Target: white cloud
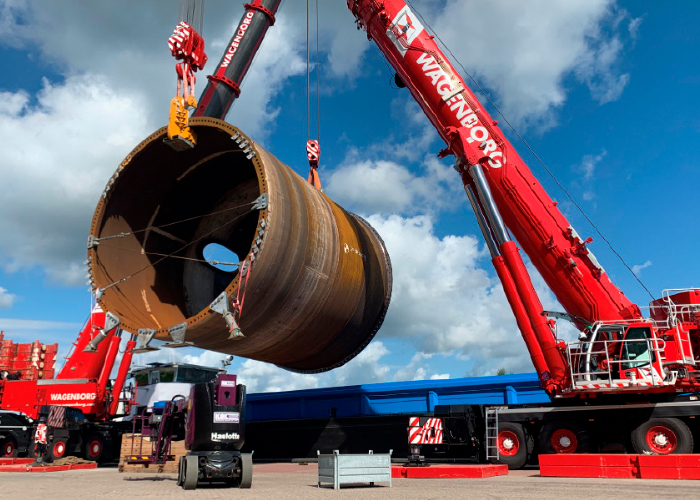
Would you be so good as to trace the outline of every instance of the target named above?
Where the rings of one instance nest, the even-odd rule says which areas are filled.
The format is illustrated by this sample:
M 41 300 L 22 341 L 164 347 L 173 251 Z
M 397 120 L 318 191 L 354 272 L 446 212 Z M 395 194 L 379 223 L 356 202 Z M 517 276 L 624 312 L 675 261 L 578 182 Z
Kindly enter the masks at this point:
M 500 283 L 485 270 L 490 267 L 487 253 L 478 239 L 471 235 L 437 237 L 430 216 L 409 217 L 372 215 L 367 219 L 383 238 L 391 257 L 394 274 L 392 302 L 379 335 L 379 339 L 400 338 L 409 341 L 420 354 L 410 362 L 418 371 L 421 359 L 427 361 L 431 355 L 458 357 L 464 361 L 465 371 L 448 374 L 454 376 L 495 374 L 496 368 L 505 367 L 512 372 L 531 371 L 533 366 Z M 545 310 L 562 311 L 562 308 L 535 269 L 528 264 L 533 283 Z M 576 333 L 564 322 L 559 322 L 559 336 L 568 341 L 575 339 Z M 425 378 L 435 376 L 440 363 L 426 362 L 421 376 Z
M 643 20 L 641 17 L 639 18 L 635 18 L 630 21 L 628 28 L 630 36 L 632 40 L 636 41 L 638 37 L 639 29 Z
M 382 341 L 376 340 L 368 345 L 363 351 L 352 360 L 341 367 L 336 369 L 332 372 L 334 379 L 335 385 L 352 385 L 366 383 L 378 383 L 387 381 L 391 368 L 380 363 L 381 358 L 390 353 Z
M 440 238 L 435 235 L 432 218 L 428 216 L 405 218 L 395 215 L 384 217 L 373 215 L 367 219 L 383 238 L 391 257 L 394 276 L 392 303 L 381 331 L 383 337 L 408 337 L 420 351 L 428 354 L 445 353 L 455 350 L 477 357 L 486 353 L 493 355 L 520 355 L 508 339 L 516 338 L 513 319 L 499 285 L 490 278 L 486 270 L 480 268 L 485 256 L 478 240 L 472 236 L 447 236 Z
M 7 331 L 5 332 L 16 331 L 56 330 L 75 330 L 76 334 L 83 325 L 79 323 L 47 321 L 41 320 L 32 320 L 5 318 L 0 318 L 0 329 Z
M 2 5 L 3 22 L 0 26 L 0 43 L 12 46 L 39 49 L 42 60 L 68 77 L 88 73 L 101 75 L 126 94 L 137 91 L 146 96 L 143 105 L 144 113 L 161 126 L 165 124 L 169 102 L 175 91 L 175 61 L 171 56 L 166 43 L 177 22 L 178 6 L 172 2 L 144 2 L 137 0 L 126 0 L 117 4 L 108 2 L 69 3 L 44 0 L 30 0 Z M 244 82 L 241 97 L 235 104 L 229 116 L 230 121 L 243 129 L 256 140 L 264 143 L 272 131 L 269 126 L 279 111 L 270 104 L 290 76 L 303 74 L 305 70 L 305 11 L 290 4 L 282 7 L 278 13 L 276 24 L 269 30 Z M 323 78 L 355 78 L 362 54 L 370 44 L 354 28 L 351 15 L 343 2 L 333 2 L 323 6 L 320 40 L 323 52 L 321 61 Z M 209 61 L 198 77 L 197 93 L 202 91 L 206 83 L 205 75 L 211 73 L 220 59 L 243 14 L 243 5 L 222 0 L 210 0 L 205 4 L 203 30 Z
M 556 111 L 566 100 L 565 78 L 573 74 L 590 88 L 593 98 L 602 103 L 617 99 L 629 80 L 629 75 L 621 74 L 617 68 L 617 62 L 624 48 L 620 36 L 621 24 L 628 20 L 625 10 L 615 11 L 615 0 L 579 0 L 563 2 L 552 2 L 548 0 L 532 0 L 527 2 L 464 0 L 448 0 L 443 10 L 435 0 L 415 1 L 417 8 L 468 71 L 485 86 L 495 91 L 495 98 L 510 121 L 518 125 L 551 125 L 556 122 Z M 630 29 L 635 30 L 635 20 L 631 20 Z
M 242 364 L 237 373 L 241 383 L 245 384 L 248 392 L 278 392 L 283 391 L 316 388 L 319 386 L 319 375 L 302 374 L 290 372 L 268 363 L 252 360 L 246 360 Z
M 426 196 L 429 192 L 428 187 L 422 180 L 412 175 L 408 169 L 393 162 L 387 161 L 361 161 L 354 164 L 342 166 L 329 176 L 327 184 L 327 190 L 339 204 L 344 205 L 352 204 L 358 210 L 364 212 L 377 211 L 387 213 L 402 212 L 410 208 L 417 198 Z
M 635 265 L 632 267 L 632 271 L 635 275 L 639 276 L 640 275 L 642 270 L 651 266 L 652 265 L 652 261 L 648 260 L 641 264 Z
M 71 342 L 74 341 L 83 324 L 79 323 L 65 322 L 60 322 L 48 320 L 32 320 L 9 318 L 0 318 L 0 331 L 5 331 L 5 339 L 10 339 L 17 343 L 31 342 L 38 339 L 45 343 L 59 343 L 59 353 L 56 357 L 59 366 L 71 347 Z
M 0 287 L 0 309 L 10 309 L 13 305 L 14 301 L 16 297 L 15 295 L 10 293 L 6 288 Z
M 3 153 L 3 167 L 0 171 L 0 184 L 5 187 L 0 201 L 0 231 L 3 235 L 0 245 L 0 262 L 7 273 L 41 264 L 51 279 L 70 284 L 81 284 L 84 278 L 85 243 L 92 213 L 105 183 L 123 158 L 150 130 L 141 111 L 142 96 L 117 91 L 104 78 L 94 75 L 69 77 L 63 84 L 53 84 L 46 79 L 34 102 L 23 92 L 0 92 L 0 102 L 10 103 L 0 108 L 0 132 L 9 146 Z
M 426 155 L 419 167 L 420 176 L 405 166 L 391 160 L 375 159 L 361 159 L 358 150 L 351 150 L 345 162 L 327 175 L 326 190 L 333 200 L 345 207 L 361 213 L 403 214 L 432 213 L 444 210 L 453 210 L 460 205 L 454 203 L 455 199 L 466 201 L 458 174 L 451 168 L 431 155 Z
M 437 379 L 450 379 L 450 373 L 431 373 L 433 366 L 440 366 L 439 362 L 433 363 L 429 360 L 437 358 L 434 354 L 428 354 L 421 352 L 417 352 L 412 357 L 410 361 L 407 365 L 396 370 L 391 378 L 395 381 Z
M 603 150 L 602 152 L 596 155 L 585 155 L 577 169 L 583 173 L 584 180 L 589 180 L 593 179 L 597 165 L 600 163 L 607 154 L 607 150 Z

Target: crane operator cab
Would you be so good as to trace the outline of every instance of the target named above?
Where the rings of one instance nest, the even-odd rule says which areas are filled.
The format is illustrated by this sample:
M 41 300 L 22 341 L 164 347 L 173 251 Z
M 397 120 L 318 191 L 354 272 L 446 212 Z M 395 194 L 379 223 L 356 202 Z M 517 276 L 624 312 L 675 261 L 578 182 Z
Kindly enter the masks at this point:
M 677 373 L 666 368 L 662 365 L 665 339 L 654 335 L 654 327 L 652 323 L 615 324 L 605 324 L 600 322 L 591 326 L 586 335 L 582 335 L 582 342 L 571 345 L 569 355 L 572 361 L 574 389 L 607 388 L 632 388 L 640 386 L 659 386 L 674 383 Z
M 641 328 L 629 328 L 627 331 L 622 343 L 620 356 L 621 364 L 621 370 L 626 371 L 629 369 L 646 367 L 649 366 L 652 356 L 655 358 L 655 353 L 651 353 L 649 341 L 651 338 L 651 330 L 646 326 Z

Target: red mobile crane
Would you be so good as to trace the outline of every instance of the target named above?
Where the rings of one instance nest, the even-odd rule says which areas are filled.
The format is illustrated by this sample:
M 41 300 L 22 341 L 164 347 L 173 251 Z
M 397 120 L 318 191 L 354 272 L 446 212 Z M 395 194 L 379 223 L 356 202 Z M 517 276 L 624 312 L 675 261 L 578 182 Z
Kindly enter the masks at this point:
M 678 393 L 697 391 L 700 386 L 700 289 L 668 290 L 650 304 L 647 316 L 614 285 L 587 245 L 592 239 L 583 240 L 549 197 L 492 118 L 487 113 L 411 9 L 403 0 L 346 0 L 359 28 L 364 29 L 396 71 L 396 81 L 410 92 L 448 146 L 438 156 L 452 155 L 507 297 L 543 388 L 548 392 L 557 407 L 541 412 L 511 408 L 486 410 L 487 458 L 499 458 L 513 466 L 522 466 L 534 450 L 534 441 L 538 441 L 540 452 L 589 451 L 592 431 L 600 431 L 587 421 L 613 418 L 620 433 L 629 434 L 634 450 L 661 453 L 692 452 L 693 436 L 683 419 L 700 414 L 697 404 L 676 399 Z M 512 234 L 567 312 L 551 313 L 544 311 Z M 568 319 L 580 330 L 579 342 L 568 344 L 557 339 L 554 327 L 557 319 Z M 636 402 L 631 412 L 614 405 Z M 442 408 L 451 416 L 456 409 Z
M 41 415 L 50 417 L 48 423 L 52 430 L 49 452 L 52 458 L 60 458 L 67 454 L 82 453 L 86 458 L 98 461 L 109 459 L 120 433 L 117 425 L 109 421 L 118 414 L 121 393 L 127 376 L 136 343 L 133 334 L 127 343 L 113 387 L 109 387 L 110 375 L 118 354 L 122 333 L 119 328 L 119 319 L 96 306 L 81 331 L 65 364 L 55 379 L 9 380 L 0 380 L 0 410 L 20 412 L 30 419 L 37 419 Z M 2 448 L 5 455 L 14 455 L 19 451 L 16 446 L 19 440 L 13 436 L 7 436 L 4 440 L 11 440 L 15 446 Z

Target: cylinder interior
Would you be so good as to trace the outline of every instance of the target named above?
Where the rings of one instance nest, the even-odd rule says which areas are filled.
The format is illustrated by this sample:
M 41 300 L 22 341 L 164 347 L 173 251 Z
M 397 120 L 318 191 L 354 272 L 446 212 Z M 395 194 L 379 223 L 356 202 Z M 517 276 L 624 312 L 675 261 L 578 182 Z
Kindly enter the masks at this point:
M 262 194 L 258 174 L 262 173 L 230 137 L 218 128 L 199 128 L 199 145 L 191 151 L 177 152 L 161 141 L 153 141 L 135 155 L 121 174 L 111 193 L 96 231 L 91 234 L 102 239 L 94 252 L 95 274 L 102 287 L 125 280 L 118 284 L 119 293 L 109 294 L 108 303 L 110 309 L 123 318 L 122 327 L 133 331 L 138 328 L 164 329 L 185 321 L 207 307 L 224 289 L 237 283 L 238 266 L 214 266 L 203 261 L 203 248 L 212 243 L 219 244 L 242 258 L 249 253 L 261 211 L 251 209 L 251 204 Z M 123 233 L 128 236 L 105 239 Z

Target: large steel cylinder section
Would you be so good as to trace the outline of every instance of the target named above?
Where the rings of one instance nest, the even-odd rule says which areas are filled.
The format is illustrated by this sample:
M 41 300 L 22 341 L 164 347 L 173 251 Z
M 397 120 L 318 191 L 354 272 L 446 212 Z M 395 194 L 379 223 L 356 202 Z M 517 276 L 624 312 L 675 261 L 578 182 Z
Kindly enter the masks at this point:
M 142 142 L 125 159 L 110 180 L 97 207 L 92 221 L 88 255 L 93 285 L 104 309 L 118 315 L 124 330 L 154 329 L 159 340 L 170 340 L 169 330 L 186 323 L 185 340 L 197 347 L 269 362 L 297 372 L 318 372 L 332 369 L 352 359 L 369 343 L 383 322 L 391 296 L 391 266 L 384 243 L 370 225 L 337 205 L 231 124 L 213 118 L 192 118 L 189 123 L 197 135 L 197 146 L 178 153 L 163 142 L 167 129 L 161 128 Z M 205 259 L 204 248 L 214 243 L 230 251 L 240 265 L 217 265 Z M 225 291 L 227 306 L 244 336 L 230 338 L 230 324 L 220 310 L 209 306 Z

